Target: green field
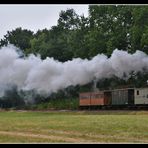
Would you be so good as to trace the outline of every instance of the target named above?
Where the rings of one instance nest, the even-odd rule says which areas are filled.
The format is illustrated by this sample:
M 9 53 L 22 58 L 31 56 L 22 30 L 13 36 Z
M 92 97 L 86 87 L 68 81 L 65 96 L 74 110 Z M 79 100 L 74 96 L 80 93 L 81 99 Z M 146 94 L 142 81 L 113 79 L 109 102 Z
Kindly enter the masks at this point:
M 50 111 L 46 112 L 16 111 L 0 111 L 0 143 L 148 143 L 148 112 L 144 111 L 93 111 L 89 112 L 83 111 L 70 111 Z

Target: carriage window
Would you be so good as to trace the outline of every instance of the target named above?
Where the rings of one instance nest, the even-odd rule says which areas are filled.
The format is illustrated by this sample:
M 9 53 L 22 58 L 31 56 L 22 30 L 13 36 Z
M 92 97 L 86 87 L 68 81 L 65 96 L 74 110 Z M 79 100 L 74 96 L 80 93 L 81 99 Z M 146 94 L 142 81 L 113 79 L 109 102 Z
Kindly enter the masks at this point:
M 79 98 L 84 99 L 89 99 L 91 97 L 89 96 L 82 96 Z
M 148 95 L 147 93 L 147 97 L 148 99 Z
M 97 97 L 97 95 L 92 95 L 91 97 L 92 99 L 96 99 Z
M 103 97 L 103 95 L 101 94 L 96 94 L 95 97 L 96 98 L 98 99 Z
M 139 90 L 137 90 L 137 95 L 139 95 Z

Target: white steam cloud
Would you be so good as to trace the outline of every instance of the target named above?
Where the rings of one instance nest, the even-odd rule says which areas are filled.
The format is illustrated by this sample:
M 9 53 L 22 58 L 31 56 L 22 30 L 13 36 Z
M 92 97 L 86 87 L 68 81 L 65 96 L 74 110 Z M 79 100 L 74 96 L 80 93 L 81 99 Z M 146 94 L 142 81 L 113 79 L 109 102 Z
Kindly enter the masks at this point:
M 74 86 L 79 84 L 80 85 L 86 84 L 91 81 L 95 79 L 109 78 L 113 76 L 113 75 L 122 78 L 125 73 L 128 76 L 131 71 L 143 71 L 144 67 L 148 71 L 148 56 L 144 53 L 140 51 L 136 51 L 134 54 L 130 54 L 124 51 L 119 50 L 115 49 L 110 58 L 102 54 L 96 56 L 90 60 L 77 58 L 63 63 L 48 57 L 44 60 L 41 60 L 40 56 L 36 56 L 32 54 L 27 57 L 21 58 L 17 48 L 11 45 L 0 49 L 0 95 L 2 95 L 5 90 L 12 85 L 16 85 L 19 90 L 35 90 L 39 93 L 44 93 L 49 94 L 65 88 L 72 85 Z

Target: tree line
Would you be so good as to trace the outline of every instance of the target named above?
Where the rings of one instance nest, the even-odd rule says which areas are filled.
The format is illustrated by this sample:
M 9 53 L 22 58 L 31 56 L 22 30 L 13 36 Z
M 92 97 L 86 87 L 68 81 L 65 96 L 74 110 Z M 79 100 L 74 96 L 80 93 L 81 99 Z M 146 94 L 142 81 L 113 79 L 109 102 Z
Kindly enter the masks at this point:
M 47 29 L 39 30 L 35 33 L 27 29 L 17 28 L 11 31 L 7 31 L 7 33 L 4 38 L 0 40 L 0 46 L 6 45 L 10 43 L 18 47 L 22 50 L 27 54 L 32 53 L 39 53 L 43 59 L 47 57 L 53 57 L 60 61 L 66 61 L 76 57 L 85 58 L 90 58 L 100 53 L 103 53 L 109 56 L 111 55 L 114 49 L 125 50 L 131 52 L 131 53 L 137 50 L 141 50 L 148 53 L 148 16 L 148 6 L 143 6 L 121 5 L 90 5 L 88 9 L 89 14 L 88 17 L 81 15 L 76 14 L 75 9 L 69 9 L 60 12 L 58 21 L 56 26 L 52 26 L 51 29 Z

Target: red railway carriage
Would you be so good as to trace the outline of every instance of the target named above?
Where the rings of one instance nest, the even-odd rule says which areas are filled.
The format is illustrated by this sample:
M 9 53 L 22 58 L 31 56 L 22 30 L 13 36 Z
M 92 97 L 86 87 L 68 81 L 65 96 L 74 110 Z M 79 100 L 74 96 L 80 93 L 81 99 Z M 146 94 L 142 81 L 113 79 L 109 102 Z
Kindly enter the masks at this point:
M 90 106 L 105 105 L 109 105 L 111 103 L 110 94 L 109 92 L 105 92 L 101 91 L 99 92 L 94 92 L 80 93 L 79 95 L 79 99 L 80 103 L 79 101 L 79 106 Z
M 86 93 L 80 93 L 79 96 L 79 105 L 82 106 L 90 106 L 91 104 L 91 95 L 89 94 L 92 94 L 88 92 Z

